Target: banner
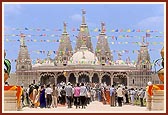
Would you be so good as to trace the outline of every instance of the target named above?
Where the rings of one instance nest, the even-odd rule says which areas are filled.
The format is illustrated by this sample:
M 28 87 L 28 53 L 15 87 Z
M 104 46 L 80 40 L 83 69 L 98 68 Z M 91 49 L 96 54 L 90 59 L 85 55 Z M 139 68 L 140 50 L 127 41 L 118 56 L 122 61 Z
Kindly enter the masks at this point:
M 132 28 L 131 30 L 131 28 L 127 29 L 121 28 L 115 28 L 111 29 L 107 29 L 104 31 L 109 32 L 118 32 L 116 33 L 125 32 L 129 32 L 127 33 L 134 32 L 134 33 L 137 32 L 135 33 L 140 32 L 154 33 L 158 33 L 163 34 L 164 32 L 158 30 L 146 29 L 136 29 Z M 51 28 L 53 29 L 49 28 L 34 28 L 28 27 L 20 28 L 14 27 L 12 28 L 4 28 L 5 31 L 12 31 L 10 30 L 15 31 L 35 31 L 39 32 L 44 31 L 56 31 L 61 32 L 64 30 L 60 28 Z M 85 31 L 89 32 L 87 31 L 94 32 L 101 32 L 101 29 L 97 27 L 93 28 L 92 27 L 89 31 L 86 27 L 86 29 L 81 28 L 77 28 L 73 27 L 70 29 L 66 31 L 70 31 L 75 32 L 81 31 Z

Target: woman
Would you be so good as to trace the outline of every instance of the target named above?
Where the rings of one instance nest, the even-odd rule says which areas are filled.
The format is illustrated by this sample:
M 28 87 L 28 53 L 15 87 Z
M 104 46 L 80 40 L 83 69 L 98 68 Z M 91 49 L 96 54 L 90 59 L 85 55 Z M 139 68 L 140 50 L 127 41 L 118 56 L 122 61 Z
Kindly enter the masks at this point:
M 40 95 L 40 108 L 46 108 L 46 101 L 45 94 L 45 90 L 44 86 L 41 86 Z
M 38 86 L 36 85 L 32 85 L 30 88 L 29 92 L 29 96 L 32 104 L 31 107 L 34 108 L 35 106 L 35 109 L 38 105 L 39 104 L 38 101 L 39 98 L 37 97 L 39 97 L 38 92 Z
M 79 83 L 77 83 L 77 85 L 74 89 L 74 100 L 75 98 L 74 105 L 76 106 L 76 110 L 79 105 L 80 108 L 80 90 Z

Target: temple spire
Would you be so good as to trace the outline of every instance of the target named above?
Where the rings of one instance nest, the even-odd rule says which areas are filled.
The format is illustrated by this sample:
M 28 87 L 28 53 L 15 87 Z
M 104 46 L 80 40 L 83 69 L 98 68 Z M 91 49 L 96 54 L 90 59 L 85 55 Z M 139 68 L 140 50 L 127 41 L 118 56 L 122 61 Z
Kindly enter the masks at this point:
M 25 37 L 26 37 L 22 32 L 20 35 L 21 39 L 20 37 L 20 46 L 26 46 L 25 43 Z
M 63 24 L 63 29 L 64 27 L 63 32 L 60 38 L 60 42 L 57 54 L 55 58 L 56 58 L 56 60 L 55 64 L 58 65 L 56 64 L 61 64 L 66 65 L 67 63 L 67 62 L 72 55 L 72 49 L 71 42 L 69 36 L 69 35 L 66 29 L 67 25 L 65 21 Z
M 64 31 L 62 32 L 66 33 L 66 26 L 67 26 L 66 22 L 62 23 L 64 24 Z
M 85 35 L 83 35 L 82 38 L 82 46 L 85 46 L 86 48 L 86 39 L 87 39 Z
M 143 36 L 142 40 L 143 44 L 145 42 L 144 38 L 146 37 Z
M 91 36 L 90 36 L 88 27 L 85 21 L 86 21 L 85 18 L 85 16 L 84 16 L 86 13 L 86 11 L 82 9 L 82 25 L 81 23 L 80 28 L 77 38 L 78 38 L 76 42 L 75 52 L 77 52 L 79 49 L 80 51 L 80 49 L 83 44 L 83 43 L 85 43 L 85 44 L 89 51 L 93 52 L 93 49 L 91 40 Z M 84 42 L 83 41 L 83 35 L 85 38 L 85 42 Z
M 47 59 L 49 59 L 51 54 L 51 52 L 49 50 L 47 54 Z
M 103 22 L 101 22 L 101 33 L 104 33 L 105 29 L 105 23 Z
M 113 58 L 108 42 L 107 37 L 105 31 L 105 24 L 103 21 L 101 24 L 101 31 L 98 37 L 98 42 L 97 42 L 95 55 L 99 58 L 98 59 L 102 64 L 103 66 L 106 62 L 111 61 L 113 60 Z
M 20 33 L 20 47 L 19 54 L 17 60 L 16 67 L 16 71 L 25 70 L 31 70 L 32 68 L 31 60 L 30 57 L 27 46 L 26 47 L 26 43 L 25 39 L 26 35 L 22 33 Z
M 82 24 L 85 24 L 85 16 L 83 16 L 87 13 L 86 12 L 83 8 L 82 10 Z
M 118 60 L 121 60 L 121 55 L 122 57 L 121 53 L 118 53 Z

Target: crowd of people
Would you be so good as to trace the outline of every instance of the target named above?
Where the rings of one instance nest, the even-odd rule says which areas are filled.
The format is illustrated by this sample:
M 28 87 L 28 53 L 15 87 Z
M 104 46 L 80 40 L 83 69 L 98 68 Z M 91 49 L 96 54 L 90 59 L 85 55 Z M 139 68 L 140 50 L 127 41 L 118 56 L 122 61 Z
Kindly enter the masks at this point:
M 123 87 L 119 85 L 117 88 L 116 87 L 115 89 L 113 84 L 112 87 L 110 89 L 110 106 L 117 106 L 121 107 L 124 104 L 139 105 L 142 107 L 144 106 L 144 102 L 146 101 L 146 90 L 142 88 L 139 89 L 135 88 L 136 89 L 132 88 L 128 89 L 127 87 Z M 137 103 L 140 102 L 139 104 Z
M 129 89 L 125 86 L 120 85 L 116 86 L 112 85 L 113 86 L 107 86 L 106 84 L 90 83 L 78 83 L 74 85 L 69 82 L 68 83 L 62 82 L 56 85 L 55 84 L 39 85 L 31 84 L 26 90 L 23 86 L 23 92 L 21 97 L 22 107 L 28 106 L 34 108 L 40 107 L 41 108 L 57 108 L 59 104 L 60 105 L 63 105 L 69 107 L 67 108 L 72 108 L 72 106 L 76 106 L 74 107 L 84 109 L 88 106 L 87 105 L 94 101 L 99 101 L 104 103 L 102 104 L 107 104 L 107 98 L 109 95 L 110 99 L 109 104 L 112 107 L 118 106 L 120 107 L 124 104 L 132 104 L 132 105 L 136 104 L 136 100 L 140 102 L 140 106 L 144 106 L 145 96 L 145 90 L 142 88 L 138 90 L 136 87 L 136 89 L 132 88 Z

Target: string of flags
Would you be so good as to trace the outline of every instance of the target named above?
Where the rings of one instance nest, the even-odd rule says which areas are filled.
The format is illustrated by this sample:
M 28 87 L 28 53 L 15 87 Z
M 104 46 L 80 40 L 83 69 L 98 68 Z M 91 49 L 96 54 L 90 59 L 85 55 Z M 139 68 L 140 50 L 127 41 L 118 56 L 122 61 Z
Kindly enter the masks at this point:
M 116 35 L 118 36 L 114 35 L 110 36 L 105 36 L 106 39 L 110 38 L 114 40 L 114 39 L 121 38 L 142 38 L 146 37 L 151 38 L 161 38 L 165 37 L 161 35 L 157 35 L 151 36 L 150 34 L 146 34 L 146 36 L 140 36 L 134 35 L 130 35 L 124 34 L 126 35 Z M 35 37 L 61 37 L 61 35 L 53 34 L 26 34 L 24 35 L 28 38 Z M 8 37 L 20 37 L 20 34 L 6 34 L 3 36 Z M 74 35 L 72 35 L 70 36 L 69 34 L 69 37 L 75 37 L 77 40 L 78 36 Z M 93 38 L 97 38 L 100 36 L 87 36 Z
M 45 54 L 45 55 L 49 53 L 50 55 L 55 54 L 62 54 L 69 53 L 70 54 L 74 52 L 72 51 L 68 51 L 68 48 L 66 51 L 62 51 L 48 50 L 50 51 L 42 50 L 32 50 L 28 52 L 32 53 L 41 54 Z M 111 50 L 112 53 L 127 53 L 125 54 L 130 53 L 134 53 L 132 54 L 137 53 L 142 53 L 147 51 L 141 50 L 142 51 L 138 50 Z M 160 49 L 148 49 L 149 52 L 154 51 L 160 51 Z M 102 50 L 100 49 L 96 49 L 95 52 L 99 52 Z M 8 52 L 8 50 L 4 50 L 7 52 Z
M 48 40 L 44 39 L 27 39 L 26 42 L 47 42 L 45 43 L 50 42 L 57 42 L 62 43 L 65 41 L 63 40 L 57 40 L 59 39 L 55 40 L 57 39 L 52 40 L 46 39 Z M 140 45 L 143 43 L 141 42 L 107 42 L 110 44 L 116 44 L 123 45 L 126 44 L 124 45 L 131 44 Z M 165 43 L 163 42 L 148 42 L 145 44 L 150 45 L 162 45 Z M 3 40 L 6 42 L 20 42 L 20 39 L 15 40 L 6 38 L 6 39 Z M 76 43 L 76 40 L 71 41 L 70 39 L 71 44 L 72 43 Z
M 41 64 L 46 63 L 52 63 L 50 61 L 37 58 L 38 59 L 32 59 L 30 60 L 33 65 L 39 63 Z M 85 63 L 90 64 L 95 64 L 96 62 L 97 61 L 87 61 L 89 62 L 81 61 L 75 61 L 75 62 L 71 60 L 67 63 L 73 64 L 71 63 L 80 64 L 87 64 Z M 135 64 L 137 63 L 137 60 L 132 60 L 126 61 L 128 60 L 124 61 L 124 59 L 121 64 L 132 64 L 130 63 Z M 118 62 L 116 61 L 107 61 L 104 63 L 109 64 L 118 64 Z M 11 63 L 16 63 L 17 61 L 17 59 L 9 59 Z M 142 61 L 138 63 L 145 64 L 149 63 L 149 62 L 147 61 Z M 155 63 L 157 66 L 161 66 L 162 65 L 158 62 L 156 63 Z M 150 63 L 152 66 L 154 65 L 154 62 L 155 61 L 151 62 Z M 22 62 L 26 61 L 28 60 L 19 60 Z M 102 62 L 97 62 L 99 63 L 100 63 Z
M 159 32 L 161 34 L 165 33 L 163 32 L 158 30 L 144 29 L 129 29 L 118 28 L 114 29 L 105 29 L 102 31 L 107 32 L 153 32 L 151 33 L 155 32 Z M 5 31 L 13 30 L 13 31 L 17 30 L 18 31 L 63 31 L 63 29 L 56 28 L 52 29 L 46 28 L 31 28 L 25 27 L 23 28 L 4 28 Z M 70 31 L 74 32 L 77 31 L 86 31 L 97 32 L 101 32 L 101 29 L 97 28 L 98 27 L 88 30 L 87 28 L 85 29 L 81 28 L 77 28 L 73 27 Z

